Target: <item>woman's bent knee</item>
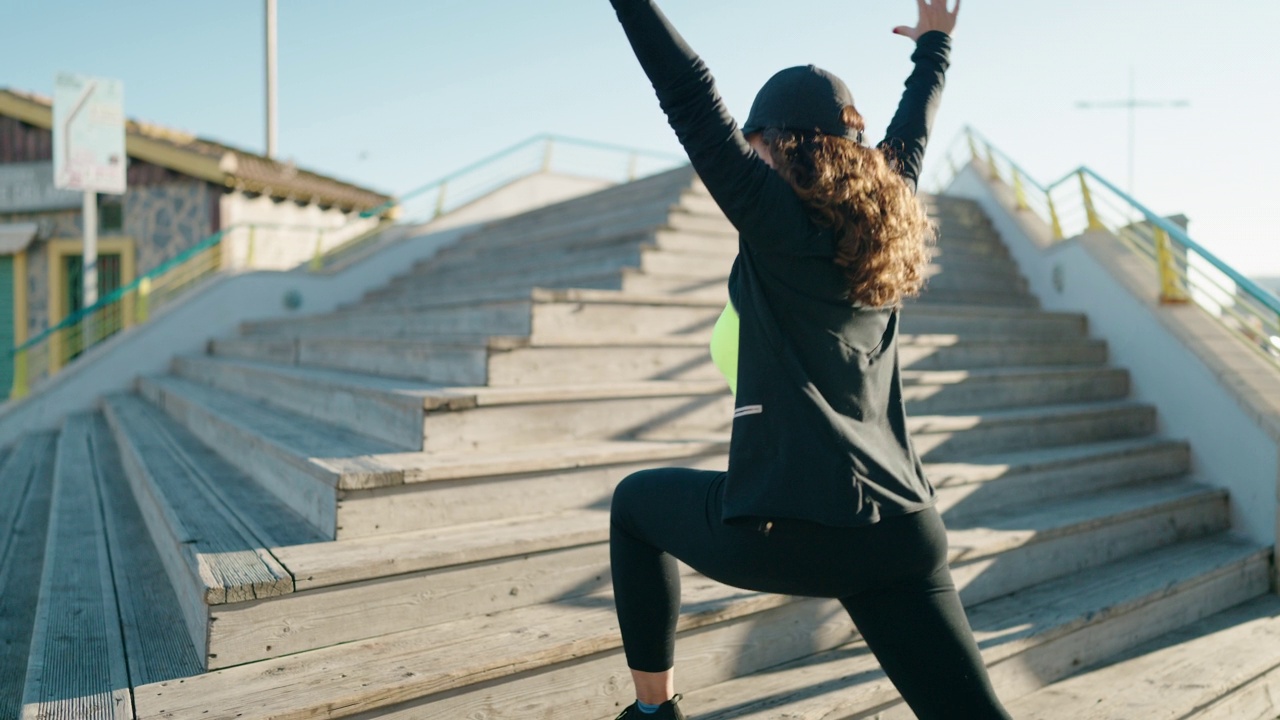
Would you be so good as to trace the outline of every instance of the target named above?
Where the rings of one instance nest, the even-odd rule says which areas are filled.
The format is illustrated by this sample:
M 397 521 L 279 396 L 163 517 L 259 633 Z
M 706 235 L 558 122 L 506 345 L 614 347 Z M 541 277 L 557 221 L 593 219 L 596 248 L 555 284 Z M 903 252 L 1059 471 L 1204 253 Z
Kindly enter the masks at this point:
M 627 519 L 638 503 L 642 503 L 647 495 L 651 495 L 652 476 L 662 471 L 654 469 L 647 469 L 630 474 L 617 484 L 614 490 L 611 503 L 611 521 L 616 524 Z

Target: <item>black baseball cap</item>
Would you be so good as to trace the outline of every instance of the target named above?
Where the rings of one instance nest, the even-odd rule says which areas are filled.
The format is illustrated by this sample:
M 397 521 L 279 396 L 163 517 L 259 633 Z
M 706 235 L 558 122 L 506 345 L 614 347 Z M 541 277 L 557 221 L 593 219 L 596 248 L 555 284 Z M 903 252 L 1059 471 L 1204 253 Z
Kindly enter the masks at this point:
M 756 96 L 747 120 L 741 129 L 745 135 L 769 128 L 803 132 L 817 132 L 846 138 L 861 145 L 863 132 L 845 125 L 842 119 L 843 108 L 854 105 L 852 95 L 845 83 L 833 74 L 812 65 L 784 69 L 769 79 Z

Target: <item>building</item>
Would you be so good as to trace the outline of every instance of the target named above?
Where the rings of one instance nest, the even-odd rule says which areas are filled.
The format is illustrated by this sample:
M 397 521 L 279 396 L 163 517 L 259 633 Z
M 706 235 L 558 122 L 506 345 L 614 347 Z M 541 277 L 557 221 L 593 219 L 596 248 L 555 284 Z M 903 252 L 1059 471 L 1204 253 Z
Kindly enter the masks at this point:
M 224 229 L 261 222 L 255 254 L 249 232 L 232 241 L 223 243 L 224 266 L 286 268 L 377 223 L 377 218 L 361 220 L 359 212 L 384 206 L 390 198 L 386 195 L 180 131 L 131 120 L 126 123 L 127 192 L 122 196 L 98 195 L 100 298 Z M 0 88 L 0 348 L 14 348 L 82 308 L 82 193 L 53 188 L 52 105 L 48 98 Z M 0 398 L 6 395 L 12 379 L 12 353 L 0 351 Z

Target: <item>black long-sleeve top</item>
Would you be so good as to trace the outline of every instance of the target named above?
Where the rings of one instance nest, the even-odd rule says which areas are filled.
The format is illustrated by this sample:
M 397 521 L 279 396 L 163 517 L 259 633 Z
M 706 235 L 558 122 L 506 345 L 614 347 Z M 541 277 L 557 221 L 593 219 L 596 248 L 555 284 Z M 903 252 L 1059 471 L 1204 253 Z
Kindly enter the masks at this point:
M 724 106 L 709 71 L 651 0 L 611 0 L 628 38 L 696 172 L 739 233 L 739 251 L 729 279 L 729 297 L 740 318 L 736 407 L 725 492 L 724 522 L 793 518 L 840 526 L 863 525 L 929 507 L 936 497 L 908 437 L 897 350 L 900 309 L 850 306 L 843 270 L 835 264 L 836 237 L 829 228 L 816 224 L 790 185 L 755 153 Z M 950 38 L 946 33 L 928 32 L 919 39 L 903 98 L 880 146 L 914 189 L 949 62 Z

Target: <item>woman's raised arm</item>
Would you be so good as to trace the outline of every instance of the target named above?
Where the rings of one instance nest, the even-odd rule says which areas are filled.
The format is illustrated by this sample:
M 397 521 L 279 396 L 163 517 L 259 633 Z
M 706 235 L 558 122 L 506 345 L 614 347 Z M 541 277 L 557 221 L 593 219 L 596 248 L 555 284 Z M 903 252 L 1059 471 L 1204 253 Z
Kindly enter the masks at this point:
M 651 0 L 610 0 L 641 66 L 650 80 L 669 122 L 699 175 L 730 221 L 741 228 L 766 209 L 760 199 L 772 172 L 748 144 L 718 93 L 710 71 Z
M 897 110 L 880 145 L 903 177 L 914 190 L 922 168 L 925 150 L 943 90 L 945 73 L 948 68 L 952 34 L 960 7 L 960 0 L 955 0 L 955 10 L 948 10 L 948 0 L 918 0 L 919 20 L 915 27 L 898 26 L 893 32 L 916 41 L 917 47 L 912 57 L 915 67 L 905 84 L 906 88 Z

